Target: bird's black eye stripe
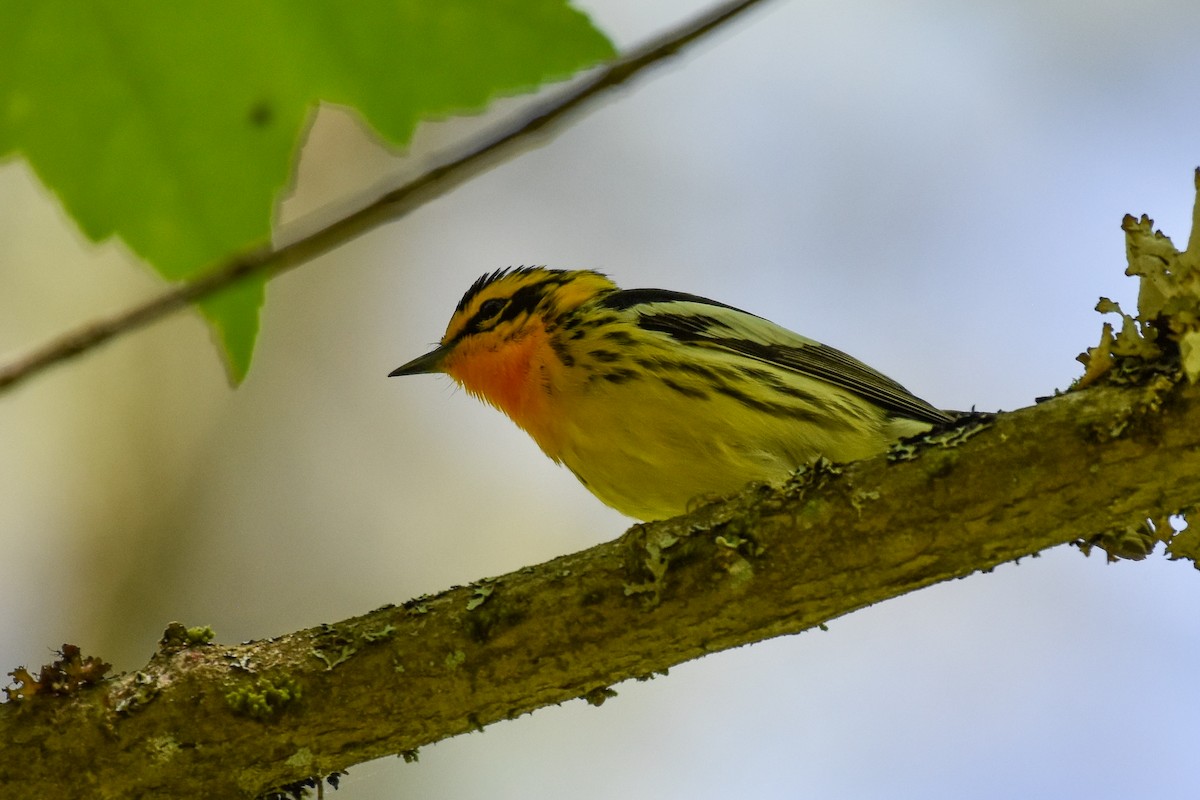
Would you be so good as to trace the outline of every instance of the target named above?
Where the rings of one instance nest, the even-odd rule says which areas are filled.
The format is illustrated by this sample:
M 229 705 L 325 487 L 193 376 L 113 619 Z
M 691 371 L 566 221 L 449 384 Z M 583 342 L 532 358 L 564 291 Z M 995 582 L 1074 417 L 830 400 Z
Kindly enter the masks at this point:
M 493 317 L 498 316 L 505 306 L 507 301 L 502 298 L 490 298 L 482 303 L 476 315 L 477 319 L 482 322 L 490 319 Z
M 548 290 L 561 282 L 546 281 L 541 283 L 524 286 L 518 289 L 510 297 L 492 297 L 482 302 L 461 335 L 469 335 L 493 328 L 500 324 L 517 318 L 524 314 L 533 313 L 539 304 L 545 297 Z
M 459 336 L 465 336 L 477 333 L 485 329 L 493 327 L 499 321 L 501 316 L 510 302 L 509 298 L 493 297 L 482 302 L 479 307 Z

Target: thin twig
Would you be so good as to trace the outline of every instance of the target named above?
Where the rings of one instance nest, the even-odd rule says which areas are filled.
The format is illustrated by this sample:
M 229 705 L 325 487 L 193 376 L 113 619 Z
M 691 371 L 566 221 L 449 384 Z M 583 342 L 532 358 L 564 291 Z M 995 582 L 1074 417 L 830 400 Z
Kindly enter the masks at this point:
M 520 152 L 520 145 L 529 145 L 537 133 L 546 142 L 569 114 L 712 32 L 763 0 L 742 0 L 726 3 L 691 20 L 634 50 L 560 93 L 535 105 L 526 116 L 483 134 L 460 155 L 385 194 L 310 235 L 277 249 L 259 247 L 239 254 L 197 278 L 110 317 L 100 319 L 59 336 L 0 367 L 0 392 L 51 366 L 92 349 L 117 336 L 149 324 L 232 285 L 254 277 L 269 278 L 307 262 L 388 221 L 394 221 Z

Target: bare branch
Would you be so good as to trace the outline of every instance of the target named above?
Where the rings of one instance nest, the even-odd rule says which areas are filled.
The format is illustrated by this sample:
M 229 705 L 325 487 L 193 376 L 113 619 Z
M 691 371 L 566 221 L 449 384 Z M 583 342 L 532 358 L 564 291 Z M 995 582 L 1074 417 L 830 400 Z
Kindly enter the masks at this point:
M 372 201 L 314 233 L 277 249 L 262 247 L 238 254 L 200 277 L 113 316 L 93 322 L 57 337 L 0 368 L 0 392 L 51 366 L 92 349 L 117 336 L 149 324 L 217 292 L 252 277 L 269 278 L 289 270 L 342 245 L 385 222 L 397 220 L 496 165 L 519 154 L 523 148 L 549 141 L 571 114 L 592 104 L 597 97 L 619 86 L 723 26 L 763 0 L 742 0 L 726 3 L 683 24 L 586 77 L 564 91 L 534 105 L 527 115 L 480 136 L 467 146 L 464 153 Z
M 958 446 L 929 449 L 912 462 L 890 463 L 885 457 L 835 470 L 812 469 L 778 490 L 756 489 L 683 518 L 635 527 L 616 541 L 543 564 L 331 625 L 240 646 L 199 645 L 166 647 L 142 670 L 66 698 L 38 696 L 0 706 L 0 784 L 29 797 L 252 797 L 265 789 L 384 755 L 407 753 L 422 745 L 576 697 L 602 703 L 611 684 L 741 644 L 805 630 L 854 610 L 937 582 L 962 577 L 1059 544 L 1144 528 L 1147 522 L 1200 502 L 1200 388 L 1159 377 L 1152 388 L 1092 388 L 1007 415 Z

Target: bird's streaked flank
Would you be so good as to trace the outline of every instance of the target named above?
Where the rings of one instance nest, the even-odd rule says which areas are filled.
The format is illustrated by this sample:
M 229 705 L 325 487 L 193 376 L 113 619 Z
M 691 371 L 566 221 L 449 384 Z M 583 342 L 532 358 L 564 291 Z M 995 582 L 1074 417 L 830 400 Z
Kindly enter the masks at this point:
M 778 481 L 819 454 L 841 463 L 877 455 L 899 438 L 921 432 L 953 418 L 910 393 L 904 387 L 849 356 L 747 312 L 694 295 L 658 289 L 622 290 L 597 271 L 522 268 L 484 274 L 461 298 L 438 348 L 390 372 L 391 376 L 444 372 L 474 395 L 500 409 L 529 434 L 552 460 L 566 465 L 600 500 L 635 519 L 654 520 L 682 514 L 694 498 L 732 493 L 751 481 Z

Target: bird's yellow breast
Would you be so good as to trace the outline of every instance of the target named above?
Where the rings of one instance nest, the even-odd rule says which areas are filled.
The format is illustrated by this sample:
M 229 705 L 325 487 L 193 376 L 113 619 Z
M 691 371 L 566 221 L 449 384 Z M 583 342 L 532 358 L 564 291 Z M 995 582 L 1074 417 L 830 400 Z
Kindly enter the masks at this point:
M 684 513 L 694 501 L 732 494 L 752 481 L 778 481 L 819 454 L 844 462 L 871 456 L 883 451 L 891 439 L 882 416 L 864 402 L 858 410 L 860 422 L 854 431 L 822 429 L 801 418 L 748 412 L 737 399 L 715 393 L 700 398 L 674 390 L 650 374 L 614 385 L 594 380 L 569 399 L 569 411 L 560 415 L 564 420 L 558 457 L 602 501 L 626 515 L 643 520 L 662 519 Z

